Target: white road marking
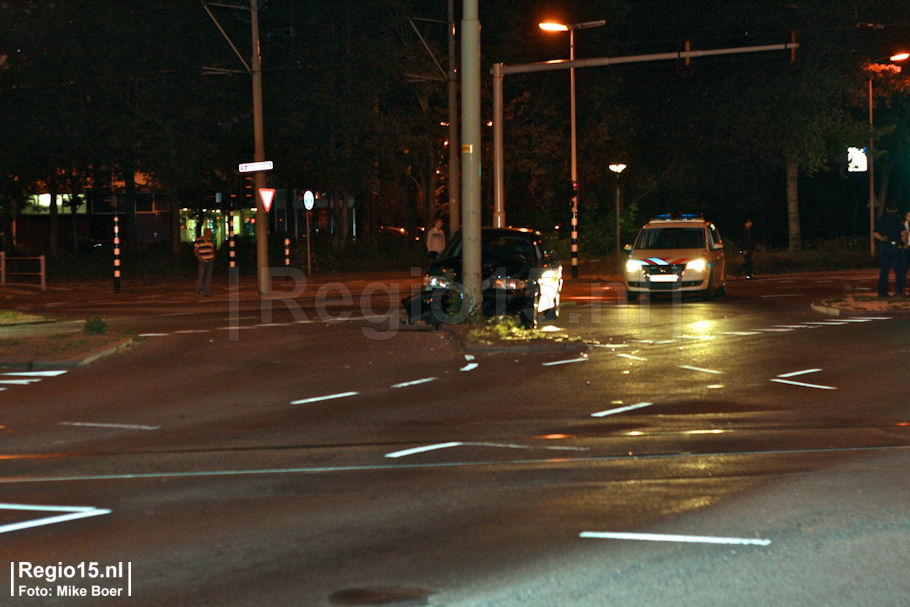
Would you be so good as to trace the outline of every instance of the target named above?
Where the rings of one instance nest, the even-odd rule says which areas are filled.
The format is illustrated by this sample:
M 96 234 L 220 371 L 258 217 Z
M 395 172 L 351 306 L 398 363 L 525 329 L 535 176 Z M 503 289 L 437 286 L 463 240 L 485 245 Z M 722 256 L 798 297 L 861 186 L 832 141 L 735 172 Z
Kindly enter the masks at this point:
M 171 334 L 167 333 L 142 333 L 144 334 L 139 334 L 138 337 L 159 337 L 168 336 Z
M 756 335 L 760 333 L 756 331 L 726 331 L 721 333 L 727 335 L 745 336 Z
M 460 442 L 447 442 L 408 449 L 389 453 L 384 456 L 387 458 L 398 458 L 425 452 L 464 445 Z
M 817 368 L 808 369 L 786 373 L 777 375 L 780 378 L 784 378 L 796 376 L 811 373 L 818 372 L 823 369 Z
M 353 391 L 338 393 L 292 401 L 290 404 L 295 405 L 306 404 L 323 401 L 348 397 L 359 394 L 359 392 Z
M 84 518 L 109 514 L 110 510 L 91 507 L 67 506 L 54 506 L 0 503 L 0 510 L 30 511 L 43 512 L 63 512 L 64 514 L 8 524 L 0 526 L 0 534 L 46 525 Z
M 758 331 L 763 332 L 789 332 L 794 330 L 791 328 L 760 328 L 762 329 L 758 329 Z
M 130 424 L 100 423 L 102 422 L 59 422 L 58 425 L 63 426 L 86 427 L 106 428 L 117 429 L 146 430 L 156 430 L 160 429 L 160 426 L 154 426 Z
M 580 357 L 573 359 L 568 359 L 556 361 L 553 361 L 542 363 L 542 366 L 552 366 L 582 362 L 585 362 L 589 359 L 586 357 Z
M 208 333 L 212 331 L 204 329 L 187 329 L 185 330 L 180 330 L 174 331 L 174 334 L 189 334 L 204 333 Z
M 463 372 L 471 371 L 475 369 L 479 366 L 476 362 L 472 362 L 476 358 L 470 354 L 465 354 L 465 360 L 468 361 L 466 365 L 459 370 Z
M 813 384 L 806 383 L 793 381 L 778 378 L 774 378 L 769 381 L 780 383 L 788 384 L 797 386 L 804 387 L 827 390 L 837 390 L 838 388 L 830 386 Z
M 41 378 L 28 378 L 26 379 L 0 379 L 0 384 L 19 385 L 27 385 L 41 381 Z
M 587 531 L 580 533 L 580 538 L 635 540 L 640 541 L 699 543 L 718 544 L 751 545 L 766 546 L 771 544 L 771 539 L 751 538 L 742 538 L 686 535 L 642 533 L 610 532 L 600 532 Z
M 433 382 L 438 380 L 438 377 L 428 377 L 401 383 L 395 384 L 389 387 L 396 389 L 407 387 Z
M 17 372 L 7 372 L 2 375 L 8 376 L 33 377 L 55 377 L 67 373 L 67 370 L 52 370 L 48 371 L 39 371 Z
M 655 403 L 649 402 L 642 402 L 635 404 L 626 406 L 607 410 L 591 414 L 591 417 L 603 417 L 650 406 Z
M 617 353 L 617 356 L 633 360 L 644 361 L 648 360 L 646 358 L 624 353 Z
M 700 372 L 711 374 L 722 374 L 725 372 L 716 370 L 697 367 L 686 365 L 679 365 L 679 368 Z

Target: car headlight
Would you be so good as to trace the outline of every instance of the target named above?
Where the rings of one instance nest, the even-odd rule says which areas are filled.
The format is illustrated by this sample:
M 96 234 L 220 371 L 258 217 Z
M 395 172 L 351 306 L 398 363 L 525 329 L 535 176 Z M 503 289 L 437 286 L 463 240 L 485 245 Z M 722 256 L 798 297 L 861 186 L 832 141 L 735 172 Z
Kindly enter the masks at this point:
M 452 287 L 453 283 L 451 279 L 445 276 L 437 275 L 424 275 L 423 285 L 425 289 L 448 289 Z
M 696 272 L 702 272 L 706 269 L 707 265 L 706 260 L 702 258 L 698 258 L 690 261 L 686 264 L 686 270 L 692 270 Z
M 507 278 L 494 278 L 492 282 L 492 288 L 510 291 L 522 291 L 526 289 L 528 281 L 519 279 L 511 278 L 505 277 Z
M 634 259 L 628 259 L 625 266 L 626 267 L 626 271 L 632 273 L 639 272 L 643 266 L 642 261 Z

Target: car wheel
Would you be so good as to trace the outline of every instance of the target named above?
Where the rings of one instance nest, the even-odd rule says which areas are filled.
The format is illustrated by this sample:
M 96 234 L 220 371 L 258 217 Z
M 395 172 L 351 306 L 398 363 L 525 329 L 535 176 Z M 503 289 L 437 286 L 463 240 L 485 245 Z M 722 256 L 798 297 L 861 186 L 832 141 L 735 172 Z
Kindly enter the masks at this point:
M 702 298 L 705 300 L 711 300 L 714 296 L 715 292 L 713 284 L 713 277 L 711 277 L 708 284 L 706 289 L 702 293 Z

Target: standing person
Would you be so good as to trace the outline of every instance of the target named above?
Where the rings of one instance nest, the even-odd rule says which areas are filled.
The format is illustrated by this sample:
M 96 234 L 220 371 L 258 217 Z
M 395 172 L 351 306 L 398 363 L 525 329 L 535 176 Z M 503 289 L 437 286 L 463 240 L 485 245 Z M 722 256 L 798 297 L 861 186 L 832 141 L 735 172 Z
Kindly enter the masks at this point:
M 889 297 L 888 287 L 889 275 L 892 269 L 895 274 L 895 295 L 903 295 L 906 278 L 906 270 L 903 250 L 901 249 L 904 226 L 894 207 L 889 204 L 885 213 L 876 221 L 873 233 L 874 238 L 881 242 L 880 250 L 881 266 L 877 289 L 878 297 Z
M 437 217 L 433 226 L 428 230 L 426 240 L 427 252 L 429 260 L 435 260 L 445 247 L 445 234 L 442 229 L 443 223 L 442 219 Z
M 194 242 L 194 254 L 198 261 L 198 270 L 195 294 L 207 297 L 210 295 L 210 290 L 215 254 L 215 248 L 212 239 L 212 232 L 210 228 L 205 228 L 201 237 L 197 238 Z
M 910 270 L 910 212 L 906 212 L 903 224 L 904 230 L 902 233 L 902 244 L 905 269 Z
M 743 263 L 739 266 L 738 271 L 744 273 L 746 278 L 750 280 L 753 278 L 753 256 L 755 245 L 754 239 L 752 233 L 752 229 L 753 223 L 751 219 L 747 219 L 744 225 L 743 233 L 741 239 L 741 252 L 743 256 Z

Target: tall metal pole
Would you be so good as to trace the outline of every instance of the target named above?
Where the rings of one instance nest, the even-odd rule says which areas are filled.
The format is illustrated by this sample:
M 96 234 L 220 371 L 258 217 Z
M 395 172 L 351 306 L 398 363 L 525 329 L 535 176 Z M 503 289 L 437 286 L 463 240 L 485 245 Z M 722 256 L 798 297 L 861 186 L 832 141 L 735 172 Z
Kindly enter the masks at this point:
M 461 223 L 460 194 L 460 161 L 457 83 L 456 31 L 455 26 L 455 0 L 448 0 L 448 51 L 449 61 L 447 74 L 448 86 L 448 112 L 449 124 L 448 128 L 449 150 L 449 177 L 448 182 L 449 204 L 449 231 L 450 237 L 460 229 Z
M 869 181 L 869 221 L 870 253 L 871 257 L 875 258 L 875 239 L 873 235 L 874 231 L 875 219 L 874 165 L 874 147 L 873 124 L 873 86 L 872 77 L 870 76 L 868 82 L 868 111 L 869 127 L 870 131 L 867 158 Z
M 578 278 L 578 191 L 576 125 L 575 70 L 574 65 L 570 70 L 570 99 L 571 177 L 571 277 L 574 279 Z M 569 26 L 570 42 L 570 61 L 574 61 L 575 57 L 574 46 L 574 28 Z
M 792 42 L 784 44 L 729 48 L 698 51 L 673 52 L 617 57 L 606 57 L 577 60 L 555 60 L 525 64 L 505 65 L 500 63 L 493 66 L 494 110 L 494 130 L 496 124 L 501 124 L 503 119 L 502 104 L 497 107 L 495 103 L 497 92 L 501 95 L 503 77 L 508 74 L 549 72 L 571 68 L 598 67 L 631 63 L 671 60 L 721 55 L 795 49 L 800 47 L 798 43 Z M 494 182 L 501 182 L 504 169 L 502 162 L 494 163 Z M 499 209 L 505 207 L 505 192 L 497 190 L 495 203 Z M 501 157 L 502 137 L 497 141 L 494 137 L 494 160 Z
M 463 0 L 462 39 L 462 121 L 461 125 L 462 141 L 461 149 L 462 161 L 462 226 L 463 272 L 462 279 L 466 297 L 473 310 L 479 310 L 482 302 L 481 283 L 481 161 L 480 62 L 480 24 L 478 16 L 478 0 Z
M 258 0 L 251 0 L 250 8 L 251 18 L 252 50 L 251 72 L 252 76 L 253 108 L 254 132 L 254 161 L 259 162 L 265 161 L 262 91 L 262 74 L 258 16 Z M 260 189 L 266 186 L 265 172 L 259 171 L 254 174 L 256 213 L 257 262 L 259 295 L 268 295 L 270 291 L 268 268 L 268 214 L 259 195 Z
M 493 122 L 494 162 L 494 193 L 493 226 L 499 228 L 505 227 L 504 195 L 503 150 L 503 119 L 502 63 L 495 63 L 492 68 L 493 84 L 493 100 L 494 118 Z

